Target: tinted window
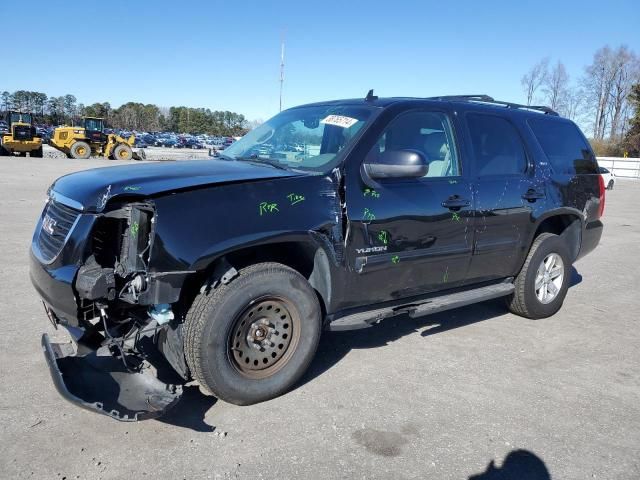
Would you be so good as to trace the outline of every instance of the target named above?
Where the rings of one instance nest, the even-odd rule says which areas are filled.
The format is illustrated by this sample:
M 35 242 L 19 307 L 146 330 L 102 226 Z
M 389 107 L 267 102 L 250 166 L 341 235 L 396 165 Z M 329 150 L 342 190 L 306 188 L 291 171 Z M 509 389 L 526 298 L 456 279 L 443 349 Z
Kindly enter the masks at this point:
M 366 162 L 375 163 L 380 154 L 389 150 L 412 150 L 420 152 L 425 158 L 428 163 L 428 171 L 425 177 L 447 177 L 460 175 L 460 170 L 450 122 L 446 114 L 438 112 L 421 112 L 417 111 L 403 114 L 390 123 L 367 156 Z
M 554 172 L 562 174 L 590 174 L 599 172 L 595 157 L 583 136 L 576 126 L 572 123 L 559 121 L 552 121 L 544 119 L 532 119 L 527 121 L 549 161 Z
M 476 171 L 479 176 L 496 175 L 510 175 L 523 173 L 526 169 L 527 161 L 523 145 L 519 135 L 514 125 L 504 118 L 489 115 L 475 114 L 469 114 L 466 116 L 476 161 Z

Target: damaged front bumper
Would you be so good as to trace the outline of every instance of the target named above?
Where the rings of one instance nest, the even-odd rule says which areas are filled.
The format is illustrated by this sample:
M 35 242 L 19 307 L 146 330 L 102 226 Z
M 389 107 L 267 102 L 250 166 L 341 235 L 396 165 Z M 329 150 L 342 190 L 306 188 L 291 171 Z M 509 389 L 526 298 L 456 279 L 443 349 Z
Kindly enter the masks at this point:
M 155 368 L 145 360 L 137 362 L 137 358 L 130 358 L 128 362 L 135 365 L 135 369 L 128 368 L 123 360 L 114 357 L 105 347 L 82 355 L 77 355 L 71 343 L 51 343 L 46 332 L 42 337 L 42 347 L 55 387 L 65 399 L 85 409 L 103 414 L 121 421 L 135 421 L 159 417 L 177 404 L 182 395 L 182 386 L 162 382 L 158 377 Z

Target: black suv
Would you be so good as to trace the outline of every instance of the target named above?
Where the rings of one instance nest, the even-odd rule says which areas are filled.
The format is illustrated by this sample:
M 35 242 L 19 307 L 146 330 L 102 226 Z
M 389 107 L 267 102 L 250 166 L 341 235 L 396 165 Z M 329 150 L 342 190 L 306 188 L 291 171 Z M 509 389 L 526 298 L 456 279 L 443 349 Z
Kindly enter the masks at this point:
M 36 227 L 31 249 L 31 277 L 53 325 L 66 327 L 74 343 L 52 344 L 45 333 L 42 343 L 57 389 L 69 400 L 125 421 L 157 416 L 179 400 L 184 383 L 194 378 L 204 390 L 234 404 L 251 404 L 278 396 L 292 387 L 311 363 L 323 328 L 338 330 L 368 327 L 387 317 L 403 314 L 413 317 L 503 296 L 510 311 L 532 319 L 552 316 L 562 305 L 570 280 L 572 263 L 594 249 L 601 238 L 605 190 L 593 152 L 577 125 L 546 108 L 499 102 L 485 95 L 429 98 L 376 98 L 371 91 L 366 98 L 318 103 L 285 110 L 226 149 L 217 160 L 141 164 L 95 169 L 61 177 L 49 188 L 49 200 Z M 293 148 L 263 148 L 267 145 L 297 145 Z

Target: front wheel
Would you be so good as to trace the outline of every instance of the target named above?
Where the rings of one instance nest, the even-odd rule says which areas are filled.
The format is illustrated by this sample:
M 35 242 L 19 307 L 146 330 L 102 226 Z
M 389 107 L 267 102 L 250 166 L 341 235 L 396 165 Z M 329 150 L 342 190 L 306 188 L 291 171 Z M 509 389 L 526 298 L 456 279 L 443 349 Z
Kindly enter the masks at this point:
M 224 401 L 239 405 L 248 405 L 274 398 L 289 390 L 307 369 L 316 351 L 321 331 L 321 309 L 315 293 L 305 278 L 293 269 L 277 263 L 262 263 L 243 268 L 235 279 L 212 290 L 205 289 L 194 301 L 185 319 L 185 356 L 193 376 L 203 388 Z
M 133 152 L 130 146 L 125 144 L 118 144 L 113 151 L 113 158 L 117 160 L 123 160 L 127 161 L 132 159 L 133 155 Z
M 612 180 L 610 180 L 607 186 L 608 191 L 609 190 L 613 190 L 614 186 L 614 181 Z
M 534 319 L 546 318 L 555 314 L 561 307 L 567 292 L 571 271 L 571 263 L 568 251 L 564 241 L 559 236 L 549 233 L 542 233 L 534 241 L 524 264 L 514 283 L 515 287 L 514 293 L 506 298 L 508 307 L 511 312 L 524 317 Z
M 71 158 L 78 159 L 88 159 L 91 154 L 91 149 L 88 143 L 81 141 L 76 141 L 70 148 L 70 154 Z

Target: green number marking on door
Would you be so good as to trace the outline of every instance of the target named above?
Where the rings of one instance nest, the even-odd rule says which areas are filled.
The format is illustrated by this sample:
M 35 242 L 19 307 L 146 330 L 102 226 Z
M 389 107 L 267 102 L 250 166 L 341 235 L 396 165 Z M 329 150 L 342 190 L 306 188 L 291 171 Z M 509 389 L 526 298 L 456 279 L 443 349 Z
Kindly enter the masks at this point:
M 367 208 L 365 208 L 363 214 L 363 219 L 366 221 L 370 221 L 375 220 L 376 217 L 375 216 L 372 211 Z
M 376 198 L 380 198 L 380 193 L 379 193 L 375 190 L 370 188 L 366 188 L 363 192 L 363 196 L 368 197 Z

